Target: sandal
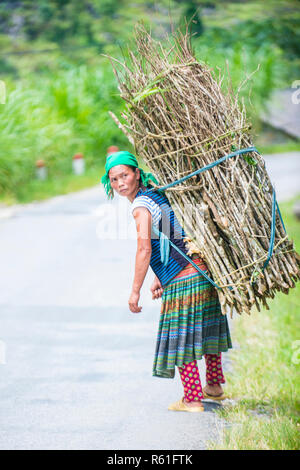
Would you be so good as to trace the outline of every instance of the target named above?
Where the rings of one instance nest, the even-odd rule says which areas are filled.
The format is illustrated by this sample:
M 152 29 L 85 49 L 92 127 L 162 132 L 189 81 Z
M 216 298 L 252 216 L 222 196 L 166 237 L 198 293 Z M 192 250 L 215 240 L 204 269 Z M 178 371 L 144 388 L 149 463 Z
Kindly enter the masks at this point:
M 223 392 L 219 395 L 215 396 L 207 394 L 203 389 L 203 398 L 205 399 L 209 399 L 217 401 L 219 401 L 223 400 L 227 398 L 224 392 Z
M 204 410 L 204 408 L 202 404 L 198 404 L 200 405 L 196 407 L 190 407 L 186 405 L 184 401 L 184 397 L 182 398 L 176 402 L 170 405 L 169 405 L 168 409 L 170 410 L 177 411 L 199 412 L 205 411 Z

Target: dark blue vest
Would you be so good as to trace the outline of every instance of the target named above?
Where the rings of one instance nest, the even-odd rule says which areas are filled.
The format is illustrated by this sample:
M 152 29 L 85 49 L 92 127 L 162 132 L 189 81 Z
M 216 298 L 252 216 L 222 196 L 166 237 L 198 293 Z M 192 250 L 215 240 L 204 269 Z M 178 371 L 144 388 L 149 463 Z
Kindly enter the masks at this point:
M 186 254 L 188 250 L 185 246 L 183 239 L 187 236 L 186 235 L 171 207 L 170 203 L 166 196 L 156 190 L 147 188 L 140 188 L 135 197 L 144 195 L 150 198 L 160 206 L 162 216 L 159 222 L 159 231 L 161 231 L 182 251 Z M 180 272 L 189 262 L 189 261 L 176 251 L 176 249 L 170 245 L 169 259 L 166 266 L 161 262 L 160 245 L 159 237 L 151 230 L 151 241 L 152 251 L 150 265 L 153 271 L 159 279 L 163 287 Z

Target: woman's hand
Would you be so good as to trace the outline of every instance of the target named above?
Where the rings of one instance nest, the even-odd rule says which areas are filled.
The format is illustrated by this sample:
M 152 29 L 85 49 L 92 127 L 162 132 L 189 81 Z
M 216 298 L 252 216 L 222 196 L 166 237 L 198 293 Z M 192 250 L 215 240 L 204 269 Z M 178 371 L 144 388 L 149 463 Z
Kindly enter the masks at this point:
M 140 292 L 136 292 L 132 291 L 128 302 L 130 311 L 133 313 L 140 313 L 142 309 L 142 307 L 138 306 L 138 304 L 140 296 Z
M 156 276 L 152 284 L 150 289 L 152 293 L 152 299 L 157 299 L 161 297 L 163 292 L 163 289 L 161 283 L 157 277 Z

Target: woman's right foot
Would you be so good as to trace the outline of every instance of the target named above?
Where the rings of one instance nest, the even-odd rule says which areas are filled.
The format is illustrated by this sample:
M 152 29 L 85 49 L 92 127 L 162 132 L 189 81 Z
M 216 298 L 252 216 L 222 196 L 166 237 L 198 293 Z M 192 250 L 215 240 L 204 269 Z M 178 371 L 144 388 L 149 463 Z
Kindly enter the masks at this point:
M 192 407 L 196 407 L 203 406 L 202 402 L 200 401 L 202 400 L 194 401 L 186 401 L 185 397 L 183 400 L 183 401 L 185 405 Z
M 176 402 L 169 405 L 168 409 L 174 411 L 179 411 L 198 412 L 202 412 L 204 411 L 204 407 L 201 401 L 186 402 L 183 396 L 181 399 Z

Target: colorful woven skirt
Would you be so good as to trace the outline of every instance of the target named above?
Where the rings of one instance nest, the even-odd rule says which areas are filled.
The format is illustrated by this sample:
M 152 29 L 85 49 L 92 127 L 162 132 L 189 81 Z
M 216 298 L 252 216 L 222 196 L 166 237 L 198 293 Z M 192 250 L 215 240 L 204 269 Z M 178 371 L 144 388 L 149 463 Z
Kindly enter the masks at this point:
M 232 345 L 228 323 L 226 315 L 222 315 L 217 290 L 190 262 L 184 269 L 165 286 L 163 291 L 160 317 L 153 369 L 153 376 L 168 378 L 175 378 L 175 366 L 181 366 L 195 360 L 200 360 L 204 354 L 216 354 L 227 351 Z M 192 260 L 212 278 L 212 277 L 201 257 Z

